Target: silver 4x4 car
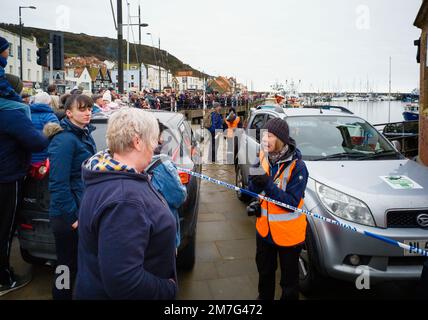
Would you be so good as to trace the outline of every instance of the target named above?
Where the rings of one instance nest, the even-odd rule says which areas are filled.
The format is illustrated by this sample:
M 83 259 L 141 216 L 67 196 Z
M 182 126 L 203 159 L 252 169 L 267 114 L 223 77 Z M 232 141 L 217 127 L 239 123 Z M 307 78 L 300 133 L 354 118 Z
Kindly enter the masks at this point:
M 402 156 L 386 138 L 367 122 L 361 118 L 342 110 L 337 111 L 306 108 L 283 108 L 272 106 L 261 106 L 251 114 L 236 160 L 236 184 L 247 189 L 250 166 L 257 161 L 257 152 L 259 148 L 260 130 L 269 119 L 282 118 L 288 122 L 290 129 L 290 136 L 295 139 L 308 169 L 310 176 L 305 194 L 305 209 L 329 218 L 387 237 L 422 248 L 428 249 L 428 169 Z M 417 280 L 420 276 L 424 258 L 391 245 L 312 218 L 308 218 L 307 240 L 300 259 L 301 290 L 309 293 L 325 276 L 353 282 L 363 270 L 367 270 L 372 282 L 378 282 L 392 280 Z M 246 200 L 245 195 L 238 193 L 240 200 Z

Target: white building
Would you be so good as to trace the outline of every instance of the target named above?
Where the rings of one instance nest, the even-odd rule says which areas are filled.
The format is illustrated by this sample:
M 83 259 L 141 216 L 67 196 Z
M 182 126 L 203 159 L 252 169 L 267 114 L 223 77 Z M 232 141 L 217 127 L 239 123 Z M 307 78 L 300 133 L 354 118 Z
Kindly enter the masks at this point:
M 142 84 L 142 89 L 159 89 L 159 67 L 155 65 L 146 64 L 141 64 Z M 124 68 L 124 91 L 138 91 L 139 85 L 139 68 L 137 64 L 130 64 L 129 71 L 125 63 Z M 172 74 L 165 69 L 161 67 L 160 69 L 161 73 L 161 83 L 162 89 L 172 86 L 172 82 L 173 78 Z M 118 71 L 116 66 L 111 72 L 112 80 L 113 84 L 117 87 L 118 83 Z
M 180 91 L 189 90 L 203 90 L 204 84 L 204 80 L 200 78 L 191 76 L 176 76 L 176 78 L 179 84 L 179 89 Z
M 139 85 L 140 73 L 138 64 L 130 64 L 128 71 L 127 65 L 124 65 L 124 91 L 139 91 Z M 142 64 L 141 63 L 142 85 L 142 90 L 149 87 L 148 85 L 146 65 Z M 114 67 L 111 72 L 111 76 L 113 84 L 117 89 L 118 85 L 118 71 L 117 67 Z
M 113 61 L 106 60 L 103 62 L 108 70 L 112 70 L 115 66 L 117 64 Z
M 36 39 L 35 37 L 31 38 L 23 37 L 22 40 L 22 44 L 23 48 L 22 52 L 23 56 L 23 77 L 24 85 L 28 85 L 24 82 L 26 82 L 34 84 L 38 83 L 40 85 L 42 82 L 42 66 L 37 64 L 37 51 L 38 49 Z M 10 45 L 9 51 L 10 51 L 8 62 L 5 72 L 15 75 L 19 77 L 20 75 L 20 68 L 19 45 L 20 47 L 19 35 L 0 28 L 0 35 L 9 41 Z
M 72 89 L 76 86 L 81 87 L 86 91 L 92 91 L 92 80 L 89 72 L 87 68 L 85 67 L 81 67 L 79 68 L 69 68 L 65 70 L 65 77 L 66 87 L 70 89 Z
M 193 72 L 194 71 L 178 71 L 175 77 L 177 79 L 178 85 L 178 89 L 179 91 L 192 90 L 203 90 L 204 86 L 204 79 L 196 76 Z
M 147 70 L 148 88 L 152 89 L 156 89 L 159 90 L 159 66 L 147 64 Z M 160 66 L 161 80 L 161 90 L 166 87 L 171 87 L 172 85 L 172 81 L 173 77 L 171 73 L 165 69 L 161 67 Z

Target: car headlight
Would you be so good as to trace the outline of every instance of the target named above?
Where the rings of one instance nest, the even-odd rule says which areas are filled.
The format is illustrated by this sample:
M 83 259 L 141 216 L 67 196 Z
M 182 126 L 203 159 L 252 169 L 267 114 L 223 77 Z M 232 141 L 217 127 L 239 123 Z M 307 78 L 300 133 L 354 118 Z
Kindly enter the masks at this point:
M 375 226 L 375 222 L 371 213 L 368 207 L 362 201 L 331 188 L 317 182 L 316 183 L 316 189 L 318 196 L 325 207 L 334 215 L 345 220 L 368 226 Z

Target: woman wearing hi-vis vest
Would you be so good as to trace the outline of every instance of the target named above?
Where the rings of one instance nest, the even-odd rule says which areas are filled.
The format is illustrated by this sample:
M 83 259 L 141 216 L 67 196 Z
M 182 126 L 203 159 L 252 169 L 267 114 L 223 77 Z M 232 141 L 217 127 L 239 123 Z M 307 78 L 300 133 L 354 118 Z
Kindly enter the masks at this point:
M 258 215 L 256 224 L 257 234 L 257 243 L 256 262 L 259 274 L 258 298 L 262 300 L 273 300 L 275 295 L 275 275 L 277 267 L 277 258 L 279 254 L 281 277 L 280 283 L 282 290 L 281 300 L 297 300 L 299 296 L 299 271 L 298 267 L 299 257 L 306 234 L 306 215 L 290 211 L 265 201 L 260 201 L 261 211 Z M 287 122 L 278 118 L 268 121 L 264 128 L 258 165 L 262 168 L 263 174 L 250 176 L 250 190 L 259 194 L 265 194 L 266 196 L 294 207 L 302 208 L 304 195 L 308 178 L 308 171 L 294 140 L 289 137 L 289 128 Z

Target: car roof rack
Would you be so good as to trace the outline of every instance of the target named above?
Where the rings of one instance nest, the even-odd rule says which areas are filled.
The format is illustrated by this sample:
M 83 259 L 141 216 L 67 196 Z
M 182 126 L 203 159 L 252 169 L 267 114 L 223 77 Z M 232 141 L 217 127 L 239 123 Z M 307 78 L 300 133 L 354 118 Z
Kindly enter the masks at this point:
M 341 112 L 350 114 L 354 114 L 353 112 L 346 108 L 341 106 L 322 105 L 321 105 L 306 105 L 302 107 L 306 108 L 319 109 L 324 110 L 337 111 L 337 110 Z
M 278 113 L 285 113 L 282 107 L 278 105 L 261 105 L 256 108 L 258 110 L 270 110 L 274 111 Z

